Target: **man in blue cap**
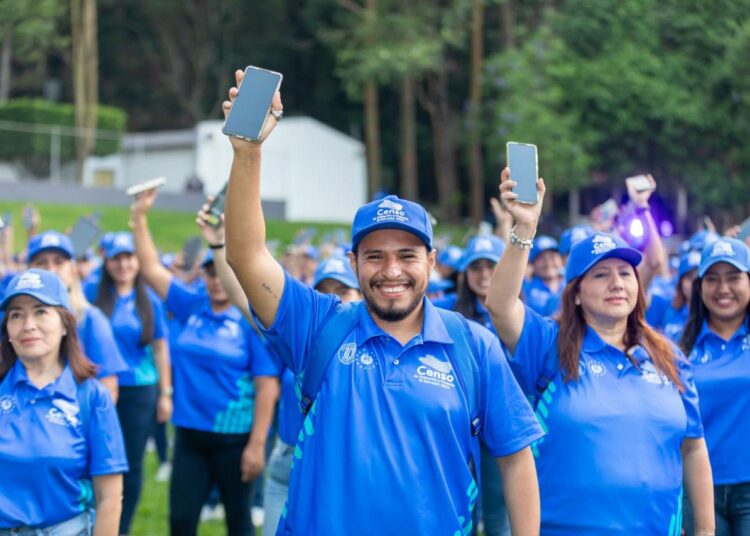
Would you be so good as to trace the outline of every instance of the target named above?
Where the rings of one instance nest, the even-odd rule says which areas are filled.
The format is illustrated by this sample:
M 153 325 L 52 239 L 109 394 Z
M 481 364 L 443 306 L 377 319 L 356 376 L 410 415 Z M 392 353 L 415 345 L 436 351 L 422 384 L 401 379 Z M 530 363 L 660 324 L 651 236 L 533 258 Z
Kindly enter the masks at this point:
M 231 138 L 234 154 L 227 195 L 226 212 L 227 258 L 247 296 L 253 312 L 273 347 L 302 383 L 304 399 L 309 410 L 296 444 L 288 499 L 276 534 L 469 534 L 478 493 L 474 465 L 480 439 L 488 448 L 502 469 L 511 521 L 515 534 L 537 534 L 539 529 L 538 487 L 529 445 L 543 435 L 510 371 L 497 338 L 480 325 L 469 325 L 452 312 L 441 313 L 425 297 L 429 275 L 436 261 L 429 215 L 420 205 L 390 195 L 359 208 L 353 223 L 351 260 L 364 300 L 353 306 L 342 306 L 338 298 L 318 293 L 288 276 L 265 247 L 265 224 L 260 199 L 260 162 L 262 145 Z M 281 100 L 277 94 L 262 138 L 266 138 L 281 116 Z M 328 365 L 313 392 L 304 393 L 323 360 Z M 335 330 L 341 341 L 331 352 L 320 355 Z M 227 114 L 239 90 L 232 88 L 223 107 Z M 243 72 L 236 72 L 238 86 Z

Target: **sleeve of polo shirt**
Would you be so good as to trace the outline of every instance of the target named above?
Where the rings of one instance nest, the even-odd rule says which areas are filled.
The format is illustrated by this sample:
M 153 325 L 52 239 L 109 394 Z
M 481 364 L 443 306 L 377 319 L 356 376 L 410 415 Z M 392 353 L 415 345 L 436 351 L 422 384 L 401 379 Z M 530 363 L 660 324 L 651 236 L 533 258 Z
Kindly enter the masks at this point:
M 121 473 L 127 472 L 129 468 L 121 429 L 115 407 L 109 394 L 99 382 L 94 380 L 86 380 L 92 383 L 90 390 L 90 413 L 88 422 L 89 472 L 91 476 Z
M 151 302 L 154 315 L 154 332 L 153 339 L 155 340 L 167 338 L 168 334 L 166 315 L 162 302 L 153 291 L 149 291 L 149 297 Z
M 97 378 L 105 377 L 126 371 L 128 367 L 121 354 L 113 334 L 110 322 L 101 310 L 92 306 L 88 311 L 88 320 L 91 324 L 90 331 L 87 335 L 87 340 L 83 341 L 87 357 L 99 367 Z
M 681 395 L 687 417 L 686 437 L 693 438 L 705 437 L 699 407 L 699 398 L 693 378 L 693 369 L 691 364 L 678 348 L 674 347 L 680 380 L 684 389 Z
M 243 319 L 243 326 L 247 347 L 251 357 L 251 372 L 254 377 L 263 376 L 271 376 L 278 377 L 281 373 L 281 365 L 278 360 L 273 357 L 266 341 L 262 340 L 246 320 Z
M 513 355 L 509 355 L 509 364 L 521 387 L 526 395 L 533 395 L 537 381 L 547 360 L 553 358 L 548 353 L 556 351 L 555 347 L 558 330 L 556 321 L 550 318 L 541 316 L 529 307 L 525 306 L 524 326 Z
M 169 312 L 180 322 L 183 323 L 190 317 L 197 301 L 206 299 L 195 291 L 190 289 L 186 284 L 175 277 L 173 277 L 170 283 L 166 298 L 164 304 Z
M 497 338 L 488 331 L 484 334 L 478 326 L 471 326 L 479 350 L 478 363 L 480 367 L 482 394 L 482 424 L 481 439 L 493 457 L 508 456 L 526 447 L 544 435 L 542 430 L 526 397 L 522 391 L 509 366 L 504 349 Z
M 306 360 L 310 355 L 315 342 L 315 337 L 323 323 L 339 302 L 338 298 L 315 291 L 306 285 L 294 279 L 289 273 L 285 271 L 285 279 L 283 292 L 273 324 L 266 329 L 258 318 L 253 314 L 257 325 L 266 336 L 269 343 L 288 368 L 297 375 L 306 368 Z

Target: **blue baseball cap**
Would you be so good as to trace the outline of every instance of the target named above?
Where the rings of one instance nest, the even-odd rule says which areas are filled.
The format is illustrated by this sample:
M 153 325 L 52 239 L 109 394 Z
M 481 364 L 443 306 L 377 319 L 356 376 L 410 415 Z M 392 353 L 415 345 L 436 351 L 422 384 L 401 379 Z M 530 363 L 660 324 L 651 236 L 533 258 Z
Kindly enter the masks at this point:
M 320 255 L 318 248 L 313 245 L 308 244 L 302 248 L 301 254 L 306 256 L 313 260 L 317 261 Z
M 723 237 L 714 242 L 707 245 L 701 253 L 701 258 L 698 270 L 698 276 L 702 278 L 709 269 L 714 265 L 721 262 L 725 262 L 730 264 L 739 270 L 745 272 L 750 272 L 750 250 L 745 243 L 737 239 Z
M 128 232 L 117 232 L 112 234 L 111 238 L 107 244 L 105 250 L 105 257 L 108 259 L 112 258 L 122 253 L 126 253 L 135 254 L 135 246 L 132 233 Z
M 99 240 L 98 245 L 99 249 L 102 250 L 106 250 L 106 249 L 111 241 L 115 233 L 113 232 L 107 232 L 102 235 Z
M 595 232 L 591 226 L 587 225 L 577 225 L 564 230 L 560 238 L 559 251 L 562 255 L 568 255 L 573 245 L 583 239 L 594 234 Z
M 701 252 L 705 249 L 705 247 L 717 241 L 720 237 L 717 233 L 703 229 L 696 232 L 687 240 L 682 243 L 680 249 L 680 253 L 686 253 L 691 250 L 695 250 Z
M 6 288 L 6 292 L 0 306 L 0 310 L 5 311 L 12 300 L 19 295 L 28 295 L 47 305 L 54 306 L 60 306 L 70 309 L 68 292 L 62 280 L 54 273 L 46 270 L 36 269 L 29 269 L 20 273 L 13 277 Z
M 542 235 L 533 240 L 533 246 L 529 254 L 529 262 L 533 262 L 543 253 L 547 251 L 555 251 L 559 252 L 560 247 L 556 239 L 546 235 Z
M 68 236 L 56 231 L 46 231 L 33 237 L 29 242 L 27 248 L 27 258 L 30 260 L 38 254 L 47 251 L 55 251 L 60 253 L 69 259 L 74 258 L 74 251 L 72 241 Z
M 361 240 L 369 233 L 384 229 L 396 229 L 412 233 L 421 239 L 430 251 L 433 247 L 433 233 L 430 218 L 426 210 L 420 205 L 412 201 L 401 199 L 394 195 L 389 195 L 384 198 L 373 201 L 364 205 L 357 210 L 352 226 L 352 250 L 356 250 Z
M 490 235 L 480 235 L 472 238 L 464 250 L 464 253 L 458 266 L 458 271 L 465 272 L 472 263 L 478 260 L 485 259 L 497 264 L 505 248 L 504 242 L 496 236 Z
M 455 245 L 448 245 L 447 247 L 439 251 L 436 258 L 437 263 L 444 265 L 454 270 L 458 270 L 458 266 L 459 266 L 464 253 L 463 249 Z
M 681 278 L 692 270 L 698 268 L 701 260 L 701 252 L 694 250 L 692 250 L 680 256 L 678 268 L 678 279 Z
M 207 249 L 201 264 L 201 267 L 204 268 L 210 264 L 212 264 L 215 262 L 214 259 L 213 250 L 209 249 Z
M 347 257 L 339 256 L 328 258 L 320 263 L 314 275 L 313 288 L 317 287 L 320 282 L 326 279 L 333 279 L 345 285 L 350 288 L 359 289 L 358 281 L 351 267 L 350 261 Z
M 600 261 L 611 258 L 621 259 L 636 267 L 640 264 L 642 257 L 641 253 L 627 244 L 621 237 L 607 233 L 596 233 L 580 241 L 572 247 L 567 261 L 565 273 L 567 283 L 582 276 Z

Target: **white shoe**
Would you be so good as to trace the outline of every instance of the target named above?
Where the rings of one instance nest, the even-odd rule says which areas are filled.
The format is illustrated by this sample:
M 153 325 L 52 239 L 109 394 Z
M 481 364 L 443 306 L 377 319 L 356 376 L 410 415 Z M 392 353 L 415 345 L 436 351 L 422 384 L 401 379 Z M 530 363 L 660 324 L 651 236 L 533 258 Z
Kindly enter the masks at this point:
M 158 482 L 165 482 L 169 480 L 171 476 L 172 466 L 170 462 L 163 462 L 159 467 L 155 476 L 155 480 Z
M 264 508 L 256 506 L 251 507 L 251 516 L 252 522 L 254 527 L 262 527 L 264 524 L 265 516 L 265 512 Z
M 155 442 L 153 438 L 149 437 L 146 444 L 145 449 L 146 453 L 151 453 L 156 452 L 156 446 Z
M 213 520 L 223 520 L 225 517 L 225 513 L 223 505 L 220 503 L 213 507 L 208 505 L 204 505 L 201 510 L 200 519 L 201 522 Z

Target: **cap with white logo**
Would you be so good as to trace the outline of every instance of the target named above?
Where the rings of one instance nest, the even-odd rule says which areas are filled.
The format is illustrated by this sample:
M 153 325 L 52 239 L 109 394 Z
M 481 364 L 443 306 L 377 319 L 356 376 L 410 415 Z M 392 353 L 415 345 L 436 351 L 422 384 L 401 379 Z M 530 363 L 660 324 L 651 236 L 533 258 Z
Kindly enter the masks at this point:
M 560 238 L 559 250 L 562 255 L 568 255 L 573 245 L 582 240 L 594 234 L 594 230 L 588 225 L 576 225 L 576 226 L 566 229 L 562 234 Z
M 465 272 L 474 261 L 485 259 L 494 263 L 498 262 L 505 248 L 504 242 L 496 236 L 490 235 L 481 235 L 472 238 L 465 249 L 464 254 L 458 267 L 458 271 Z
M 70 310 L 68 292 L 62 280 L 55 274 L 46 270 L 36 269 L 30 269 L 16 275 L 9 283 L 7 287 L 5 296 L 0 304 L 0 310 L 5 311 L 13 299 L 20 295 L 28 295 L 47 305 L 54 306 L 62 306 Z
M 681 278 L 688 273 L 694 269 L 698 268 L 701 260 L 701 253 L 698 251 L 692 250 L 684 254 L 680 257 L 678 269 L 678 278 Z
M 320 263 L 314 275 L 313 288 L 317 287 L 319 283 L 326 279 L 332 279 L 341 283 L 350 288 L 360 289 L 355 275 L 351 267 L 349 259 L 345 257 L 330 257 Z
M 71 239 L 67 236 L 56 231 L 46 231 L 33 237 L 29 242 L 27 248 L 27 256 L 30 261 L 38 254 L 47 251 L 57 251 L 61 253 L 67 258 L 72 259 L 74 255 L 73 245 Z
M 543 253 L 547 251 L 559 251 L 559 243 L 553 238 L 546 235 L 541 235 L 534 240 L 532 248 L 529 255 L 529 262 L 532 262 Z
M 708 270 L 714 265 L 721 262 L 725 262 L 744 272 L 750 272 L 750 250 L 745 243 L 737 239 L 725 237 L 707 245 L 702 251 L 700 263 L 698 269 L 698 276 L 703 277 Z
M 360 241 L 369 233 L 384 229 L 393 229 L 402 230 L 414 234 L 423 241 L 430 251 L 433 247 L 432 243 L 433 237 L 432 225 L 427 211 L 420 205 L 409 200 L 401 199 L 394 195 L 390 195 L 384 198 L 373 201 L 360 207 L 355 216 L 352 226 L 352 249 L 356 250 Z
M 108 259 L 112 258 L 122 253 L 126 253 L 135 254 L 135 246 L 132 234 L 129 232 L 117 232 L 112 234 L 109 241 L 106 245 L 105 250 L 105 257 Z
M 576 243 L 571 249 L 566 266 L 566 283 L 584 275 L 597 263 L 608 258 L 615 258 L 623 260 L 635 267 L 641 262 L 642 256 L 640 252 L 630 246 L 620 237 L 605 233 L 596 233 Z

